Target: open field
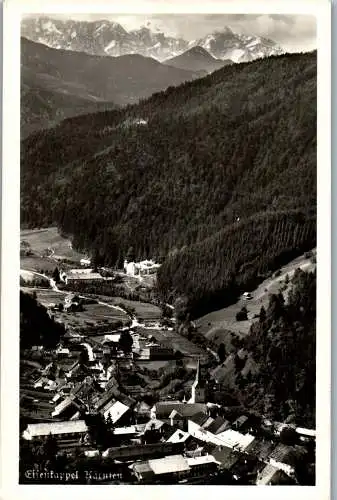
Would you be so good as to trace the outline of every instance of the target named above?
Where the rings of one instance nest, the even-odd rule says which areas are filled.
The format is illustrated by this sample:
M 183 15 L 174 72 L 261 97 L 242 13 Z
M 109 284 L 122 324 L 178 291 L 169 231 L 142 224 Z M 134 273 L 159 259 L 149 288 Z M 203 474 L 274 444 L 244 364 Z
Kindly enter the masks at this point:
M 37 299 L 39 303 L 46 307 L 52 304 L 58 304 L 64 301 L 64 299 L 67 294 L 66 292 L 58 292 L 54 290 L 50 289 L 46 289 L 32 288 L 22 287 L 21 289 L 23 292 L 32 294 L 34 292 L 36 293 Z
M 223 342 L 227 345 L 232 332 L 241 337 L 247 335 L 252 324 L 256 319 L 256 317 L 259 313 L 262 306 L 267 308 L 270 294 L 278 293 L 284 285 L 284 280 L 287 273 L 290 279 L 297 268 L 308 271 L 312 270 L 317 266 L 311 260 L 303 255 L 295 259 L 281 269 L 271 277 L 261 283 L 257 289 L 251 292 L 252 300 L 246 300 L 241 297 L 236 304 L 228 307 L 208 314 L 196 320 L 195 324 L 200 332 L 210 340 L 216 344 Z M 240 311 L 244 305 L 248 311 L 248 321 L 236 321 L 236 313 Z
M 129 321 L 129 317 L 121 310 L 101 304 L 83 304 L 84 311 L 72 312 L 62 312 L 54 311 L 53 313 L 55 320 L 63 324 L 67 327 L 74 329 L 90 327 L 120 321 L 125 324 Z M 63 303 L 65 296 L 70 292 L 57 291 L 50 289 L 43 289 L 22 287 L 21 289 L 26 293 L 36 293 L 37 299 L 40 303 L 46 307 L 55 304 Z
M 143 302 L 135 301 L 128 300 L 120 297 L 112 297 L 100 295 L 101 296 L 97 296 L 100 301 L 105 302 L 109 304 L 115 305 L 119 304 L 128 308 L 134 308 L 136 317 L 140 321 L 158 321 L 161 317 L 161 309 L 153 304 Z
M 101 325 L 105 323 L 107 324 L 111 322 L 121 321 L 126 324 L 129 320 L 128 316 L 121 311 L 99 304 L 84 304 L 84 311 L 65 313 L 55 312 L 55 318 L 60 322 L 64 323 L 66 327 L 75 328 L 84 328 L 90 326 L 94 326 Z
M 56 266 L 57 266 L 57 262 L 51 258 L 47 257 L 43 257 L 36 255 L 29 256 L 20 256 L 20 265 L 22 269 L 29 271 L 33 271 L 40 272 L 42 271 L 53 272 Z
M 46 250 L 51 250 L 55 259 L 66 259 L 78 261 L 85 256 L 73 249 L 70 240 L 64 238 L 58 233 L 58 229 L 55 227 L 49 227 L 49 228 L 26 230 L 21 230 L 21 241 L 27 242 L 33 252 L 39 255 L 43 255 Z
M 175 351 L 180 351 L 184 356 L 188 356 L 196 358 L 200 357 L 201 360 L 209 358 L 207 352 L 200 347 L 195 344 L 191 342 L 186 338 L 180 335 L 172 330 L 168 330 L 148 329 L 136 328 L 141 334 L 154 336 L 158 342 L 164 346 L 171 347 Z

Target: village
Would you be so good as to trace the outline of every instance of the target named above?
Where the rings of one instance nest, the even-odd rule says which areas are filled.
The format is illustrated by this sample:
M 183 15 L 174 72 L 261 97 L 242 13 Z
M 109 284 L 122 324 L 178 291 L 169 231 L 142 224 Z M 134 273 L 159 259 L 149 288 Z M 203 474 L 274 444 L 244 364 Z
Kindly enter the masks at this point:
M 94 269 L 89 258 L 81 259 L 79 269 L 66 267 L 48 275 L 34 271 L 36 279 L 40 274 L 41 284 L 34 280 L 29 287 L 24 272 L 20 274 L 25 280 L 21 289 L 32 292 L 46 308 L 50 317 L 66 326 L 66 332 L 54 350 L 36 345 L 22 355 L 20 375 L 21 441 L 33 451 L 35 445 L 48 447 L 52 439 L 56 456 L 81 458 L 82 469 L 69 476 L 74 483 L 125 484 L 300 484 L 303 464 L 313 464 L 315 452 L 315 431 L 279 422 L 275 422 L 233 404 L 223 391 L 216 354 L 182 336 L 176 331 L 174 313 L 163 319 L 158 306 L 84 291 L 93 286 L 98 289 L 114 283 L 117 274 L 105 268 Z M 119 272 L 118 281 L 135 282 L 144 286 L 148 277 L 153 278 L 159 266 L 155 261 L 129 262 L 125 260 L 123 270 Z M 80 321 L 82 315 L 94 315 L 96 306 L 117 315 L 99 322 Z M 42 476 L 25 471 L 27 466 L 23 464 L 23 482 L 41 481 Z M 49 301 L 52 293 L 58 300 L 53 302 Z

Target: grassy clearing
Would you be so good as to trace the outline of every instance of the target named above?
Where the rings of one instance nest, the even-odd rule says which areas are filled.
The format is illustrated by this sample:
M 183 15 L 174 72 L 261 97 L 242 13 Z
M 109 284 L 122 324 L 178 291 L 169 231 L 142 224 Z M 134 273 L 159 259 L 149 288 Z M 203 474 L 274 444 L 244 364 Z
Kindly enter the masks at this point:
M 268 304 L 270 295 L 281 291 L 287 274 L 290 280 L 296 269 L 300 267 L 302 270 L 310 271 L 314 269 L 316 265 L 308 258 L 303 255 L 295 259 L 283 267 L 270 278 L 262 282 L 258 288 L 251 292 L 252 297 L 251 301 L 240 298 L 237 303 L 228 307 L 208 314 L 195 321 L 199 331 L 211 341 L 218 345 L 222 342 L 227 346 L 230 339 L 231 332 L 240 337 L 247 335 L 253 322 L 256 321 L 256 316 L 258 316 L 262 306 L 266 308 Z M 240 311 L 244 305 L 248 311 L 248 320 L 244 321 L 236 321 L 236 313 Z
M 121 321 L 126 324 L 129 319 L 127 315 L 120 311 L 100 304 L 86 304 L 84 307 L 84 311 L 68 313 L 55 312 L 55 319 L 60 322 L 64 323 L 66 327 L 77 329 L 78 328 L 85 328 L 90 326 L 107 325 L 111 322 Z
M 101 301 L 109 304 L 116 305 L 120 304 L 123 308 L 123 305 L 128 308 L 133 308 L 137 317 L 140 321 L 158 321 L 161 317 L 161 309 L 153 304 L 136 301 L 129 300 L 119 297 L 97 296 Z
M 47 271 L 52 272 L 58 264 L 53 259 L 34 255 L 32 256 L 25 256 L 20 258 L 20 265 L 22 269 L 30 271 L 37 271 L 35 272 Z
M 23 292 L 33 294 L 33 292 L 35 292 L 37 297 L 37 299 L 42 305 L 46 307 L 50 305 L 51 304 L 59 304 L 59 303 L 64 301 L 64 299 L 67 294 L 64 292 L 57 292 L 51 289 L 45 289 L 41 290 L 36 288 L 34 289 L 22 287 Z
M 54 251 L 54 257 L 60 259 L 66 259 L 78 261 L 85 256 L 72 248 L 70 240 L 63 237 L 58 233 L 58 229 L 54 227 L 30 230 L 21 230 L 21 241 L 25 241 L 29 244 L 32 251 L 37 254 L 43 255 L 46 250 L 50 249 Z
M 196 345 L 191 342 L 186 338 L 173 331 L 169 330 L 164 330 L 150 329 L 145 330 L 141 328 L 136 329 L 145 336 L 150 335 L 154 336 L 158 342 L 164 346 L 171 347 L 175 351 L 179 351 L 185 356 L 189 356 L 198 358 L 203 359 L 207 359 L 208 355 L 202 348 Z

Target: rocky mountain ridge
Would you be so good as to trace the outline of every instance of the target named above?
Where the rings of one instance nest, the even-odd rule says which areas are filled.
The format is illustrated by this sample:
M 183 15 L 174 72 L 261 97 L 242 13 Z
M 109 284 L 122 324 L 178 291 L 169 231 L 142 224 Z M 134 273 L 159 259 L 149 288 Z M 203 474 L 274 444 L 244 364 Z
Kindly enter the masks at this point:
M 219 31 L 211 33 L 200 39 L 189 41 L 179 37 L 168 36 L 160 31 L 154 31 L 144 26 L 139 29 L 127 31 L 123 26 L 118 23 L 107 20 L 102 20 L 91 22 L 83 21 L 54 19 L 45 16 L 23 19 L 21 26 L 21 35 L 36 42 L 41 43 L 53 48 L 84 52 L 94 55 L 106 55 L 114 57 L 129 54 L 138 54 L 148 57 L 152 57 L 160 61 L 176 57 L 192 47 L 199 46 L 205 49 L 213 56 L 220 59 L 230 59 L 234 62 L 247 62 L 258 58 L 282 54 L 282 49 L 274 41 L 261 37 L 236 33 L 229 26 Z

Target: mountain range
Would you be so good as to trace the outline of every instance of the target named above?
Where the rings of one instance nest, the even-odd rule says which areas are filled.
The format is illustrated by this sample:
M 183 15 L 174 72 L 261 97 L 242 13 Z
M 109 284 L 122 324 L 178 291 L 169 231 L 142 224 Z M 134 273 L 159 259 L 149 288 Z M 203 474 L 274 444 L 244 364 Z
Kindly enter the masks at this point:
M 162 32 L 154 31 L 147 27 L 128 31 L 118 23 L 105 20 L 91 22 L 83 21 L 54 19 L 49 16 L 24 18 L 21 24 L 21 35 L 36 42 L 44 44 L 52 48 L 84 52 L 94 55 L 119 56 L 129 54 L 138 54 L 162 61 L 176 57 L 192 47 L 201 47 L 208 51 L 214 58 L 226 60 L 230 59 L 234 62 L 243 62 L 282 53 L 282 49 L 272 40 L 262 37 L 237 33 L 227 26 L 222 30 L 211 33 L 199 39 L 189 41 L 179 37 L 167 36 Z
M 225 60 L 218 59 L 214 57 L 204 48 L 199 46 L 195 46 L 178 56 L 166 60 L 164 63 L 171 66 L 182 69 L 187 69 L 193 71 L 206 71 L 208 74 L 228 64 L 232 64 L 234 62 L 231 59 Z
M 57 50 L 21 37 L 21 125 L 22 137 L 26 137 L 29 133 L 55 124 L 67 117 L 112 108 L 121 105 L 131 104 L 154 93 L 173 85 L 205 75 L 207 71 L 191 71 L 164 65 L 154 59 L 136 54 L 131 54 L 113 58 L 111 57 L 94 56 L 81 52 L 75 52 L 68 50 Z

